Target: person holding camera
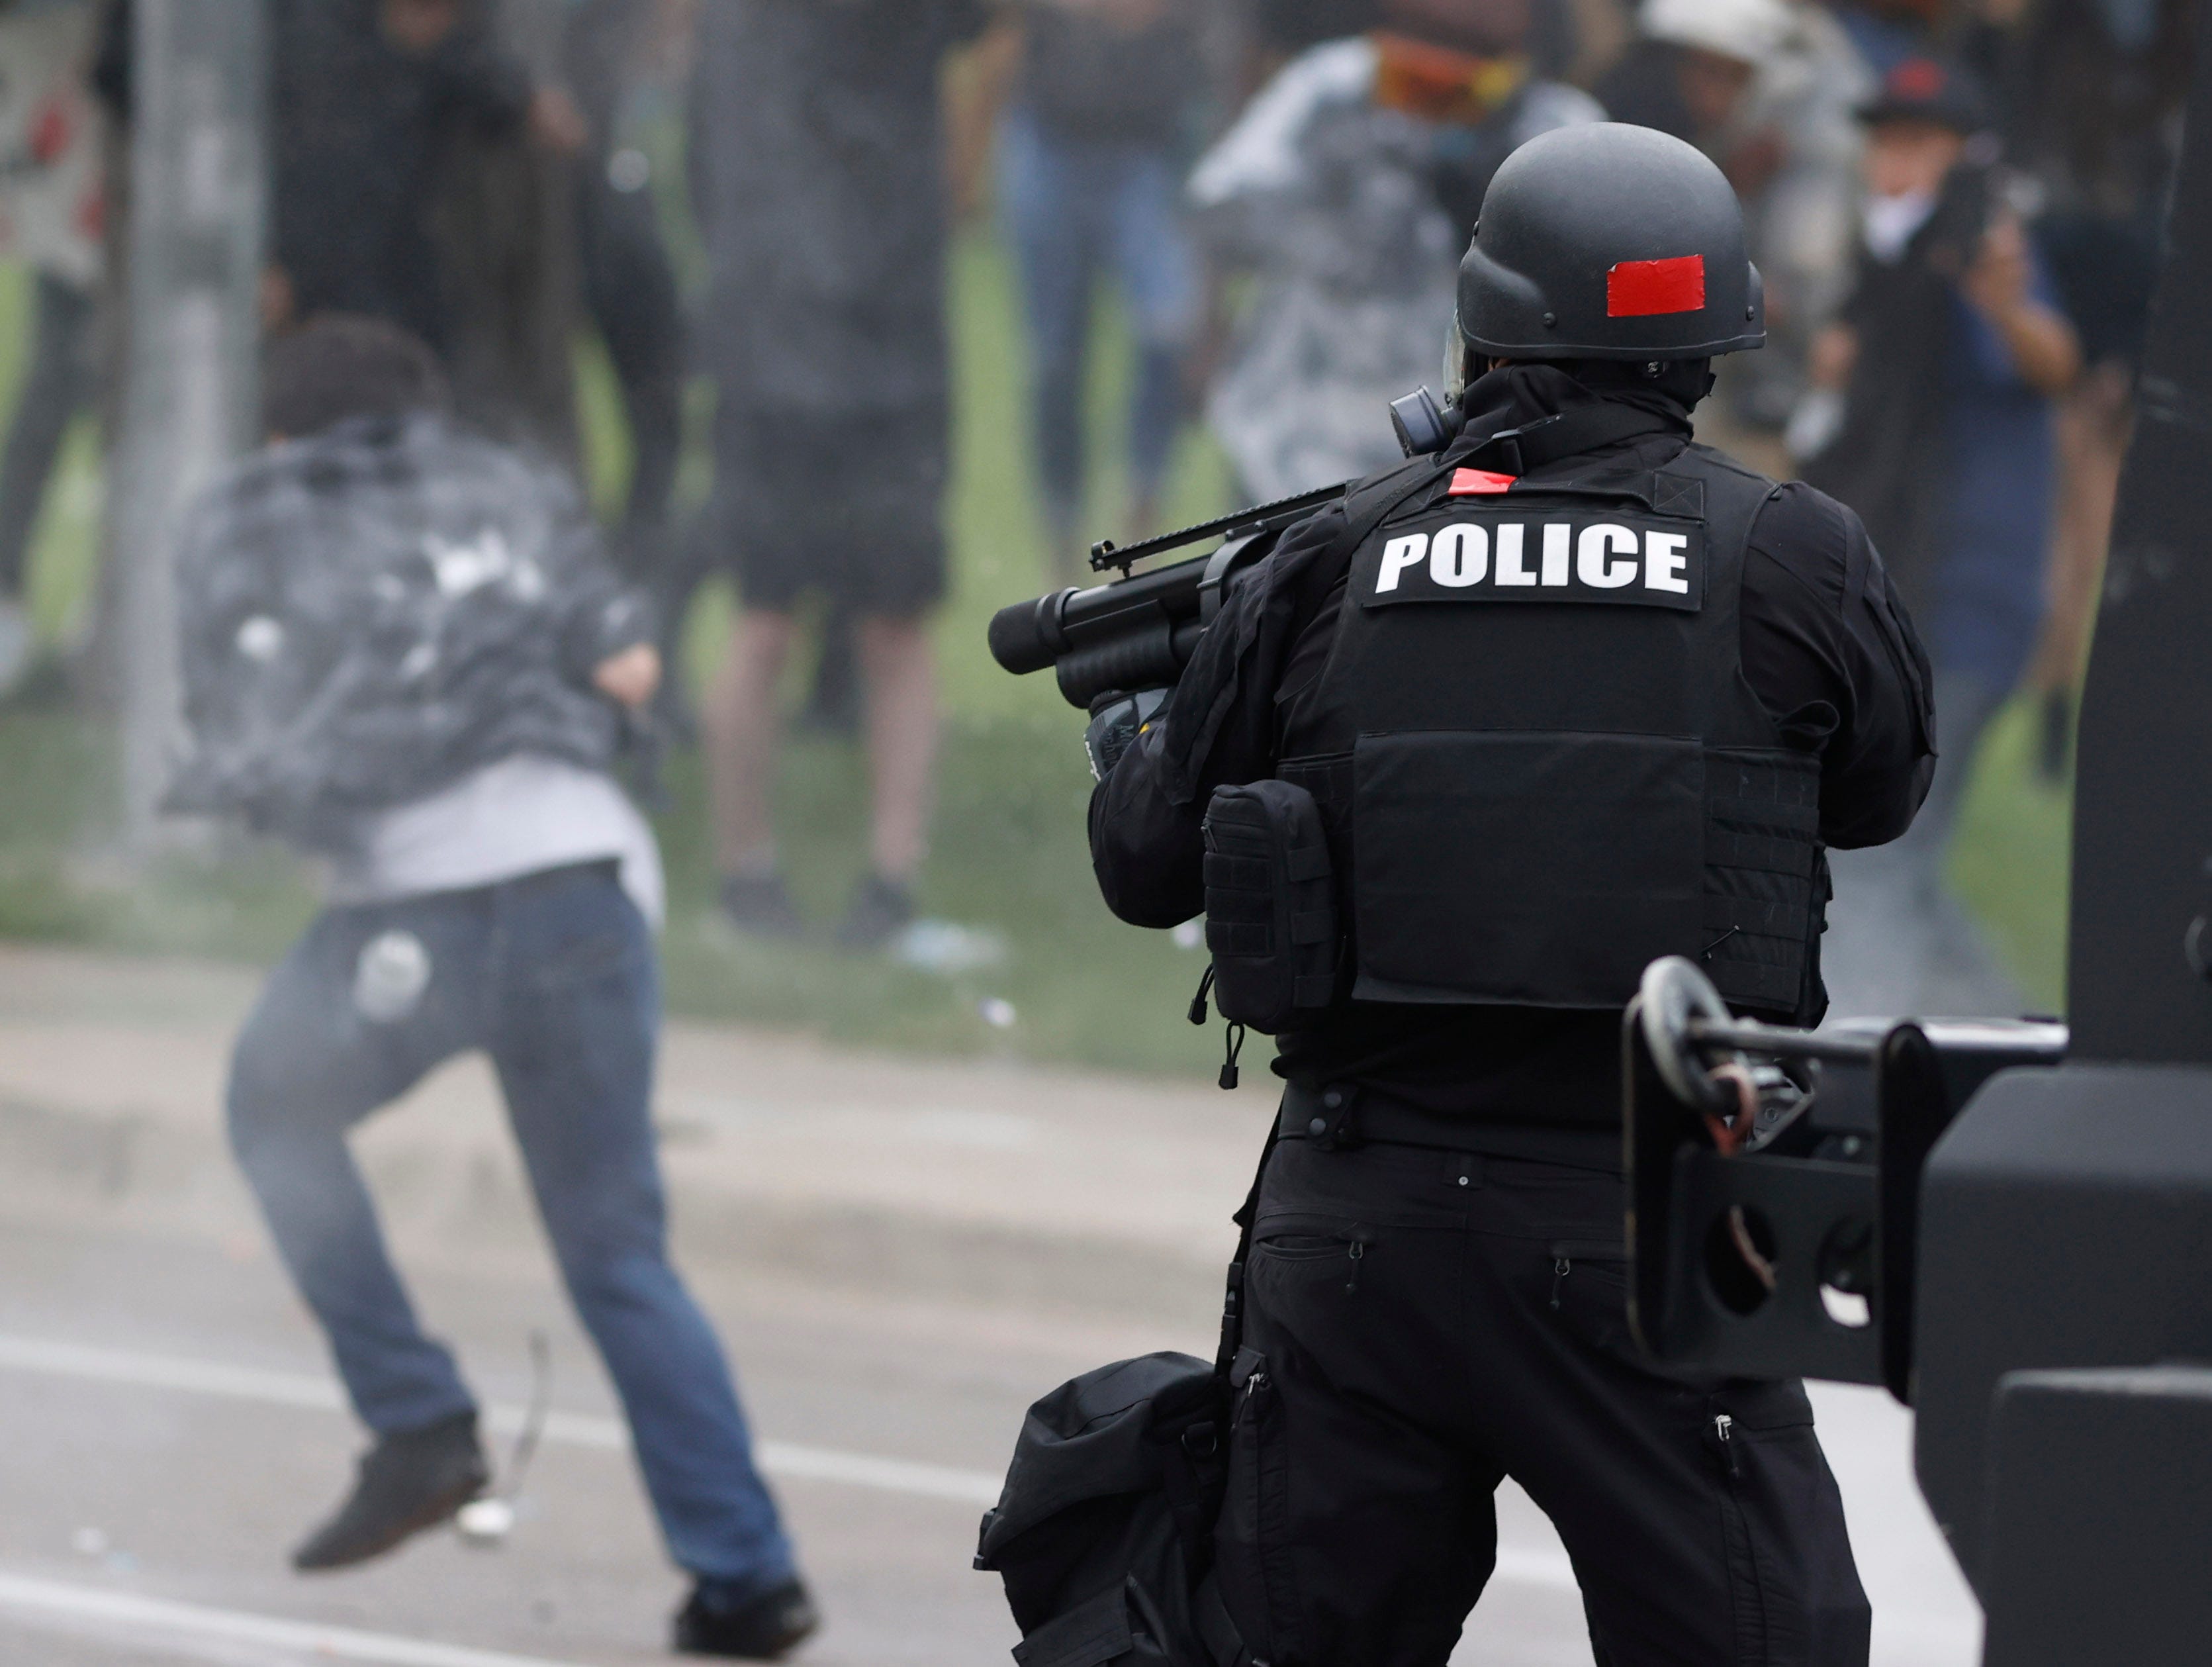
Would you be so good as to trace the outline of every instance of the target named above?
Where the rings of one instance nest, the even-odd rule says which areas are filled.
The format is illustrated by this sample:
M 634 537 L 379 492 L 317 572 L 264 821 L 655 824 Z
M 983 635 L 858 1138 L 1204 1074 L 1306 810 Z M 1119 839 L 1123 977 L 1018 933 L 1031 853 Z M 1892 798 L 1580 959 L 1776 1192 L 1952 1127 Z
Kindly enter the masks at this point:
M 1893 855 L 1850 867 L 1844 884 L 1866 891 L 1865 928 L 1838 945 L 1838 962 L 1869 1008 L 1999 1014 L 2018 1012 L 2018 1001 L 1942 881 L 1942 861 L 1980 738 L 2024 672 L 2042 629 L 2057 473 L 2055 402 L 2078 377 L 2082 356 L 1998 161 L 1984 98 L 1966 70 L 1929 58 L 1909 58 L 1893 68 L 1860 116 L 1868 127 L 1862 236 L 1854 286 L 1836 323 L 1816 341 L 1810 366 L 1815 392 L 1794 419 L 1790 438 L 1808 478 L 1857 509 L 1892 564 L 1900 588 L 1927 627 L 1948 756 L 1917 825 Z
M 677 1647 L 702 1654 L 771 1660 L 814 1629 L 817 1616 L 765 1484 L 720 1342 L 670 1263 L 650 1102 L 660 993 L 652 929 L 663 895 L 653 834 L 610 774 L 628 719 L 651 701 L 661 672 L 648 611 L 619 583 L 568 477 L 453 423 L 437 361 L 421 340 L 376 319 L 326 316 L 276 342 L 263 369 L 263 413 L 270 443 L 209 490 L 182 530 L 177 586 L 190 749 L 167 794 L 168 810 L 240 821 L 327 862 L 328 905 L 270 976 L 234 1047 L 226 1101 L 230 1141 L 289 1272 L 325 1333 L 352 1407 L 375 1437 L 346 1500 L 293 1554 L 302 1573 L 356 1566 L 452 1518 L 489 1485 L 477 1403 L 447 1348 L 424 1333 L 390 1255 L 347 1135 L 448 1059 L 481 1049 L 494 1062 L 535 1197 L 574 1305 L 613 1378 L 670 1553 L 696 1584 L 674 1627 Z
M 1512 1475 L 1557 1525 L 1581 1581 L 1596 1658 L 1607 1666 L 1866 1663 L 1871 1618 L 1802 1386 L 1662 1372 L 1633 1346 L 1626 1314 L 1620 1033 L 1623 1011 L 1653 958 L 1688 956 L 1741 1012 L 1788 1023 L 1818 1021 L 1826 848 L 1891 841 L 1911 823 L 1933 769 L 1927 667 L 1911 625 L 1857 518 L 1816 490 L 1766 480 L 1691 439 L 1713 356 L 1760 345 L 1763 304 L 1736 198 L 1718 168 L 1688 144 L 1647 129 L 1607 124 L 1563 128 L 1525 144 L 1497 171 L 1462 268 L 1449 357 L 1462 374 L 1443 448 L 1364 481 L 1295 529 L 1232 587 L 1165 703 L 1138 726 L 1109 705 L 1094 721 L 1093 863 L 1107 903 L 1130 922 L 1166 928 L 1204 910 L 1222 1016 L 1275 1031 L 1285 1091 L 1243 1260 L 1225 1500 L 1212 1546 L 1222 1597 L 1246 1647 L 1276 1667 L 1443 1667 L 1494 1566 L 1494 1489 Z

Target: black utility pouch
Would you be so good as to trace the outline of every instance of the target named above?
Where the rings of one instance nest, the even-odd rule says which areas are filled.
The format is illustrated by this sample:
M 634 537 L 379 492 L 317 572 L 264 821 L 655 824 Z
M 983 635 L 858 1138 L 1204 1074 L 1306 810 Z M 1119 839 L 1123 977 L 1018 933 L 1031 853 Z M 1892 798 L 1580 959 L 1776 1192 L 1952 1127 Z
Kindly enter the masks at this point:
M 1289 1027 L 1303 1015 L 1328 1006 L 1335 994 L 1341 947 L 1332 867 L 1318 803 L 1306 789 L 1279 779 L 1217 788 L 1204 818 L 1206 940 L 1213 959 L 1213 998 L 1223 1019 L 1272 1034 Z

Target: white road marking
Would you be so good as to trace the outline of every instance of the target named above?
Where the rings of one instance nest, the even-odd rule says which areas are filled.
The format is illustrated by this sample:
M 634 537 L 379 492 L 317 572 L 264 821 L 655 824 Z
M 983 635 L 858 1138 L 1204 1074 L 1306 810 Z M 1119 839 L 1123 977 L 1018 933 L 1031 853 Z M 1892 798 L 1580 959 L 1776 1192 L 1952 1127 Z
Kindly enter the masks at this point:
M 327 1377 L 0 1334 L 0 1368 L 84 1380 L 174 1390 L 228 1399 L 330 1412 L 345 1410 L 339 1386 Z M 1001 1478 L 987 1472 L 775 1441 L 760 1441 L 755 1448 L 762 1469 L 781 1477 L 833 1482 L 969 1505 L 995 1505 L 1000 1493 Z M 629 1447 L 627 1430 L 617 1419 L 556 1411 L 546 1419 L 546 1439 L 600 1451 L 625 1451 Z M 521 1428 L 526 1411 L 516 1403 L 493 1403 L 485 1408 L 486 1427 L 502 1433 Z
M 345 1410 L 339 1386 L 327 1377 L 0 1334 L 0 1368 L 79 1379 L 161 1389 L 328 1412 Z M 780 1477 L 839 1483 L 970 1505 L 997 1503 L 1002 1481 L 991 1473 L 781 1442 L 761 1441 L 755 1449 L 761 1468 Z M 1494 1578 L 1510 1583 L 1574 1591 L 1577 1582 L 1565 1555 L 1546 1549 L 1500 1546 Z M 628 1451 L 628 1431 L 616 1418 L 555 1411 L 545 1421 L 545 1439 L 599 1451 Z M 487 1427 L 503 1433 L 520 1428 L 526 1409 L 514 1403 L 493 1403 L 485 1409 Z
M 574 1664 L 460 1646 L 143 1597 L 125 1592 L 0 1573 L 0 1609 L 66 1618 L 173 1636 L 266 1646 L 295 1652 L 311 1659 L 377 1664 L 380 1667 L 574 1667 Z

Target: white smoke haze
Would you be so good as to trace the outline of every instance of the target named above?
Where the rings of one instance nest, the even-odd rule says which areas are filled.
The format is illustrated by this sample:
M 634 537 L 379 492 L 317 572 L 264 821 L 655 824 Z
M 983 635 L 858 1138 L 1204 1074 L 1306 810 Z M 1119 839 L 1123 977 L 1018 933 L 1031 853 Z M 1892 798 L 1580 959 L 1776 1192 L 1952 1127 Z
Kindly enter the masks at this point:
M 1211 1358 L 1232 1226 L 1278 1089 L 1255 1037 L 1237 1093 L 1217 1092 L 1221 1032 L 1186 1021 L 1204 938 L 1117 923 L 1091 873 L 1081 721 L 1042 678 L 1007 678 L 984 649 L 997 608 L 1091 576 L 1084 553 L 1392 460 L 1386 398 L 1434 375 L 1465 232 L 1472 88 L 1510 84 L 1527 131 L 1586 118 L 1650 40 L 1618 0 L 15 0 L 0 16 L 0 1660 L 613 1664 L 658 1650 L 688 1586 L 641 1488 L 622 1399 L 563 1290 L 499 1073 L 410 1039 L 539 990 L 623 986 L 666 1012 L 650 1103 L 678 1267 L 735 1366 L 754 1439 L 826 1624 L 806 1659 L 952 1666 L 1017 1641 L 997 1582 L 967 1566 L 1028 1403 L 1103 1360 L 1170 1348 Z M 652 931 L 656 987 L 609 929 L 494 976 L 434 918 L 390 918 L 333 952 L 325 1007 L 277 1010 L 292 1053 L 274 1102 L 344 1125 L 422 1328 L 459 1357 L 496 1475 L 464 1516 L 355 1571 L 295 1578 L 285 1559 L 340 1499 L 368 1441 L 235 1153 L 225 1110 L 235 1040 L 318 916 L 604 860 Z M 2059 1007 L 2069 784 L 2044 760 L 2073 665 L 1995 710 L 1959 812 L 1940 908 L 1922 909 L 1867 859 L 1842 867 L 1831 958 L 1841 1012 Z M 1824 75 L 1859 63 L 1855 13 L 1714 4 L 1762 42 L 1725 117 L 1692 137 L 1741 161 L 1784 369 L 1737 368 L 1699 414 L 1701 435 L 1786 472 L 1784 438 L 1856 234 L 1859 127 Z M 1911 1483 L 1909 1415 L 1870 1390 L 1815 1394 L 1876 1609 L 1876 1663 L 1942 1667 L 1978 1658 L 1980 1618 Z M 263 405 L 276 345 L 332 317 L 377 319 L 418 341 L 444 406 L 285 433 Z M 1497 1574 L 1456 1658 L 1530 1666 L 1590 1658 L 1573 1570 L 1542 1512 L 1508 1484 Z M 887 547 L 943 531 L 944 575 L 883 602 Z M 730 883 L 775 873 L 790 932 L 732 907 Z M 2088 414 L 2069 406 L 2068 502 L 2095 490 Z M 1381 37 L 1426 31 L 1443 83 L 1425 83 Z

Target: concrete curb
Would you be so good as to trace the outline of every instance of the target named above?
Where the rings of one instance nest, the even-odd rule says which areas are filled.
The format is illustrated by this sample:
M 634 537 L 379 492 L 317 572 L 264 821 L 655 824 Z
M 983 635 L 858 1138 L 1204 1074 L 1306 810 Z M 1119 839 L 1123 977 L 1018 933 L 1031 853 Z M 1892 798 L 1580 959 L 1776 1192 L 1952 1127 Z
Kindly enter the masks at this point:
M 678 1255 L 687 1262 L 890 1295 L 935 1295 L 981 1304 L 1200 1321 L 1214 1309 L 1234 1234 L 1229 1221 L 1265 1129 L 1261 1096 L 1024 1067 L 837 1053 L 801 1038 L 680 1025 L 669 1031 L 657 1104 Z M 228 1153 L 218 1108 L 229 1039 L 254 986 L 237 970 L 0 948 L 0 1197 L 15 1214 L 104 1212 L 139 1226 L 258 1244 L 261 1226 Z M 544 1258 L 542 1241 L 489 1070 L 476 1061 L 441 1069 L 355 1140 L 395 1244 L 404 1257 Z

